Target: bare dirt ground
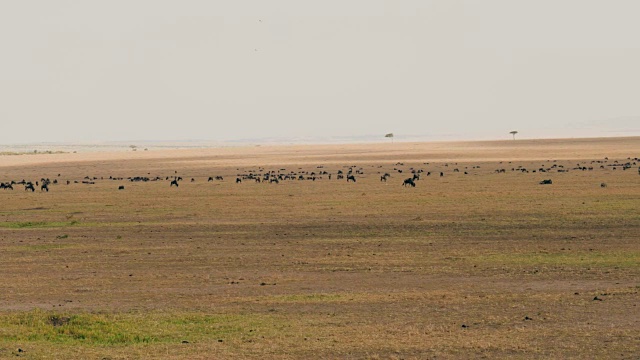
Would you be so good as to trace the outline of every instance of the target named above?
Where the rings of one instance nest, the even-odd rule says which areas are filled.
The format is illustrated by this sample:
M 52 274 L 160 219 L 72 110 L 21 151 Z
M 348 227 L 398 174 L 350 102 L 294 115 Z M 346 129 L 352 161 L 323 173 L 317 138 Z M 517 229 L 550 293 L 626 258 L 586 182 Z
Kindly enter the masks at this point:
M 13 184 L 14 190 L 0 190 L 0 358 L 56 359 L 65 358 L 92 359 L 341 358 L 356 359 L 581 358 L 640 359 L 640 156 L 640 138 L 619 138 L 440 143 L 416 143 L 259 147 L 137 152 L 57 154 L 0 157 L 0 182 L 58 180 L 47 191 L 25 191 L 23 184 Z M 269 172 L 282 178 L 278 183 L 255 182 Z M 401 185 L 414 171 L 420 178 L 414 187 Z M 138 176 L 161 180 L 132 182 L 126 178 Z M 170 179 L 180 176 L 179 187 L 169 187 Z M 350 168 L 357 182 L 345 181 Z

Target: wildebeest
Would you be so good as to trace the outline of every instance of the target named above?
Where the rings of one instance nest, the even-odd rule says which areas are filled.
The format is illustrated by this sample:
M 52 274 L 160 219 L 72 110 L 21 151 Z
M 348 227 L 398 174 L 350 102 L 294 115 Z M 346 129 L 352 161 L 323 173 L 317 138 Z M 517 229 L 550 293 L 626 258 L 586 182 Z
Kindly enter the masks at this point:
M 138 176 L 134 177 L 128 178 L 131 182 L 146 182 L 151 180 L 151 179 L 147 177 L 143 177 Z
M 34 185 L 31 183 L 27 183 L 25 186 L 25 191 L 31 190 L 33 193 L 35 190 Z
M 601 188 L 603 188 L 607 187 L 607 184 L 603 182 L 603 183 L 600 184 Z
M 356 182 L 356 180 L 355 176 L 351 175 L 348 175 L 347 178 L 347 182 L 352 181 L 352 182 Z
M 45 191 L 47 192 L 49 191 L 48 186 L 48 184 L 47 183 L 43 183 L 41 186 L 41 191 Z
M 179 186 L 178 181 L 179 180 L 175 179 L 171 181 L 170 186 L 171 188 L 174 184 L 177 188 Z
M 543 180 L 538 184 L 552 184 L 552 180 L 550 179 L 545 179 L 547 180 Z
M 241 183 L 242 181 L 242 179 L 238 177 L 236 179 L 236 183 Z
M 411 185 L 409 186 L 415 187 L 416 185 L 413 178 L 408 178 L 404 180 L 403 185 L 404 186 Z
M 120 185 L 118 188 L 118 190 L 124 190 L 125 189 L 124 185 Z

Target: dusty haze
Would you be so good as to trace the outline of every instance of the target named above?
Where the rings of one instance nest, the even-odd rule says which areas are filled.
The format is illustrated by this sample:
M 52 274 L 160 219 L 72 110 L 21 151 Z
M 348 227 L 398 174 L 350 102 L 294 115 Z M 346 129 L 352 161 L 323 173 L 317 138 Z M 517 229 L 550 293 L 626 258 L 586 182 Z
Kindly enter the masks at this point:
M 604 138 L 486 141 L 448 142 L 369 143 L 359 144 L 307 145 L 239 146 L 235 147 L 155 150 L 151 151 L 87 151 L 74 153 L 1 156 L 0 168 L 40 165 L 55 168 L 61 164 L 76 166 L 83 163 L 120 161 L 122 166 L 128 163 L 133 171 L 143 163 L 159 160 L 170 169 L 176 164 L 188 163 L 190 167 L 201 168 L 236 166 L 264 166 L 294 164 L 300 165 L 341 164 L 350 159 L 368 162 L 389 162 L 404 161 L 437 162 L 458 161 L 463 162 L 529 160 L 603 159 L 604 157 L 621 158 L 636 156 L 640 145 L 640 137 L 628 137 L 624 138 Z
M 69 142 L 120 140 L 202 140 L 216 141 L 272 137 L 313 139 L 338 136 L 381 136 L 392 131 L 398 140 L 417 135 L 433 140 L 488 139 L 509 139 L 511 130 L 519 131 L 519 138 L 622 136 L 640 135 L 640 105 L 638 97 L 640 50 L 640 24 L 636 20 L 640 5 L 634 1 L 549 1 L 523 2 L 501 1 L 399 1 L 367 0 L 307 2 L 288 0 L 268 1 L 135 1 L 60 1 L 4 2 L 0 8 L 0 74 L 1 120 L 15 127 L 0 133 L 0 143 Z

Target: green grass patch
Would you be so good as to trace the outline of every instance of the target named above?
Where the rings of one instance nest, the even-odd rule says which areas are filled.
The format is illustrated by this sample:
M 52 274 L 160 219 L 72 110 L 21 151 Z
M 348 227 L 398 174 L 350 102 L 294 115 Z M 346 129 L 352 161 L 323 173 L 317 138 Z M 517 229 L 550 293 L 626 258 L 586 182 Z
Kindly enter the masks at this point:
M 204 314 L 200 313 L 98 313 L 64 314 L 49 312 L 42 310 L 33 310 L 28 312 L 9 313 L 0 316 L 0 342 L 42 342 L 55 344 L 105 346 L 120 345 L 124 346 L 154 343 L 179 343 L 184 340 L 192 342 L 219 339 L 231 340 L 267 334 L 273 328 L 282 326 L 284 321 L 271 315 Z
M 36 245 L 26 245 L 10 246 L 5 249 L 8 251 L 38 251 L 69 249 L 72 246 L 68 244 L 38 244 Z
M 22 229 L 25 228 L 44 228 L 67 227 L 77 225 L 80 223 L 74 220 L 73 221 L 65 222 L 38 221 L 16 222 L 6 222 L 0 223 L 0 228 Z
M 479 256 L 471 258 L 475 261 L 508 265 L 535 266 L 558 266 L 581 267 L 613 267 L 636 268 L 640 267 L 640 252 L 635 251 L 617 252 L 567 252 L 556 253 L 546 253 L 542 252 L 536 253 L 518 253 L 510 254 L 504 253 Z
M 122 222 L 108 222 L 86 221 L 81 222 L 76 220 L 62 222 L 60 221 L 37 221 L 15 222 L 0 222 L 0 228 L 17 229 L 38 229 L 55 228 L 78 227 L 84 228 L 93 227 L 118 227 L 116 226 L 125 227 L 147 225 L 157 225 L 157 222 L 134 222 L 130 221 Z
M 346 297 L 341 294 L 317 294 L 299 294 L 276 296 L 272 297 L 269 299 L 275 302 L 298 303 L 311 303 L 332 302 L 345 301 Z

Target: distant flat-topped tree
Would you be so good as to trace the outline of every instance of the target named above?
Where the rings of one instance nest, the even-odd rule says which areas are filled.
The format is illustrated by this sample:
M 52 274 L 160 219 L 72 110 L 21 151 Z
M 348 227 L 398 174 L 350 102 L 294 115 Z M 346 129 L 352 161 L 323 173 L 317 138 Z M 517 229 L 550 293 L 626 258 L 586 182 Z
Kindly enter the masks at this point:
M 393 144 L 393 139 L 394 135 L 393 133 L 389 133 L 385 135 L 385 138 L 390 138 Z
M 513 135 L 513 140 L 515 140 L 515 135 L 519 132 L 517 131 L 512 131 L 509 133 Z

